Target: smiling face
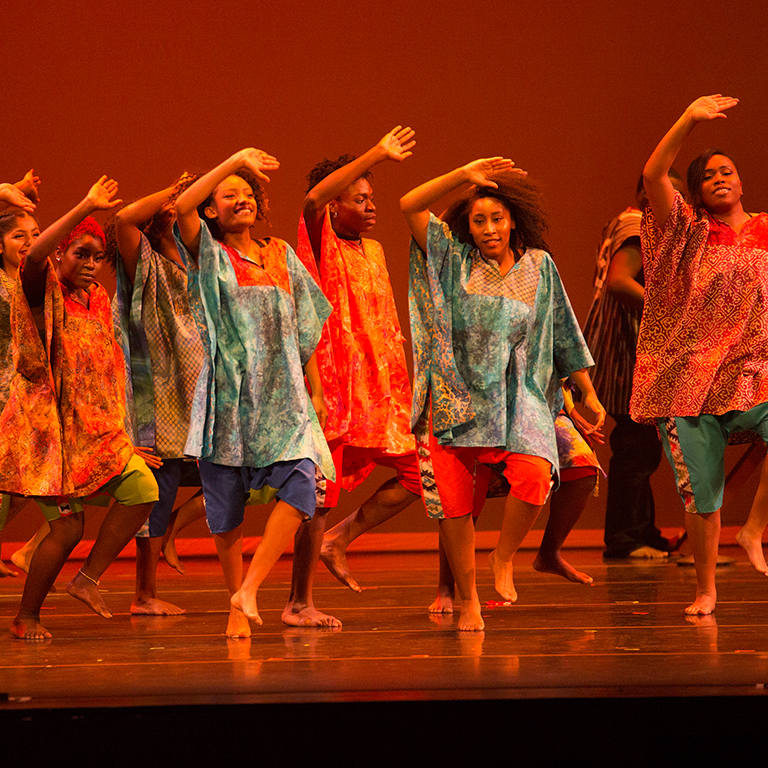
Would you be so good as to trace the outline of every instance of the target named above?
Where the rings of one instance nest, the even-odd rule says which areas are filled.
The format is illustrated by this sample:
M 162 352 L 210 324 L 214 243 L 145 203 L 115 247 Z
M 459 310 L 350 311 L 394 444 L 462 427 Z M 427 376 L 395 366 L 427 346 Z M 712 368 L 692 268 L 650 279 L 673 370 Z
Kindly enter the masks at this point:
M 0 242 L 0 263 L 7 274 L 13 278 L 17 273 L 21 259 L 25 257 L 30 247 L 41 233 L 34 217 L 26 214 L 15 215 L 15 220 Z
M 215 189 L 209 203 L 205 209 L 206 217 L 215 220 L 223 234 L 230 232 L 241 232 L 248 229 L 254 224 L 257 214 L 257 208 L 256 199 L 252 188 L 242 177 L 235 175 L 231 175 L 222 181 Z
M 64 251 L 57 249 L 56 253 L 57 263 L 57 273 L 59 280 L 72 290 L 87 291 L 94 282 L 105 258 L 105 246 L 103 240 L 86 233 L 68 245 Z
M 487 197 L 474 200 L 469 212 L 469 230 L 477 247 L 485 258 L 491 258 L 499 261 L 510 251 L 510 238 L 515 227 L 515 223 L 508 209 L 498 199 Z
M 727 156 L 720 154 L 714 154 L 709 160 L 704 171 L 700 194 L 703 205 L 709 212 L 722 214 L 730 211 L 739 204 L 742 196 L 742 185 L 734 164 Z
M 359 239 L 362 234 L 367 232 L 376 224 L 376 209 L 372 199 L 373 191 L 368 181 L 364 178 L 360 178 L 346 189 L 340 196 L 331 202 L 330 207 L 333 229 L 341 237 L 347 239 Z

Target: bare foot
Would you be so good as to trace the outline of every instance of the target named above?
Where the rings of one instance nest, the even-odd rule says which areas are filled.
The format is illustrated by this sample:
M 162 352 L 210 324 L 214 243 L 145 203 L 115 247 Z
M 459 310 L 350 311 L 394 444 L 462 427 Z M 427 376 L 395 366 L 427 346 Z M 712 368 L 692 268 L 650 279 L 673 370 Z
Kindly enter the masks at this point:
M 506 600 L 512 602 L 517 602 L 518 596 L 513 581 L 513 565 L 511 561 L 508 563 L 503 563 L 497 560 L 495 550 L 489 554 L 488 561 L 491 568 L 494 574 L 496 591 Z
M 284 624 L 291 626 L 300 627 L 325 627 L 340 628 L 342 625 L 341 621 L 330 615 L 321 612 L 312 605 L 311 606 L 305 605 L 302 607 L 295 603 L 289 603 L 284 610 L 281 617 Z
M 691 615 L 709 615 L 715 610 L 716 594 L 700 593 L 697 590 L 697 595 L 693 604 L 685 608 L 685 613 Z
M 112 615 L 103 600 L 99 592 L 96 584 L 85 576 L 79 571 L 72 580 L 67 585 L 66 589 L 68 593 L 88 606 L 96 613 L 106 618 L 111 618 Z
M 669 553 L 665 551 L 661 550 L 645 545 L 634 550 L 629 554 L 629 558 L 644 559 L 663 559 L 669 557 Z
M 1 559 L 0 562 L 0 577 L 18 577 L 18 572 L 13 570 L 6 565 Z
M 360 592 L 363 590 L 356 581 L 350 574 L 346 558 L 346 549 L 337 544 L 334 540 L 324 539 L 322 545 L 320 555 L 320 559 L 337 579 L 355 592 Z
M 226 634 L 227 638 L 251 638 L 251 629 L 248 619 L 242 611 L 232 605 L 230 612 Z
M 561 576 L 566 579 L 576 583 L 592 585 L 594 581 L 592 577 L 582 572 L 578 571 L 565 560 L 559 551 L 555 552 L 550 555 L 544 555 L 539 551 L 533 563 L 534 570 L 544 573 L 550 573 Z
M 186 568 L 180 560 L 176 548 L 174 539 L 169 539 L 163 546 L 163 554 L 168 564 L 180 574 L 186 574 Z
M 454 594 L 439 587 L 436 598 L 428 608 L 429 613 L 438 614 L 449 614 L 454 612 L 453 604 Z
M 762 541 L 762 537 L 753 536 L 748 533 L 745 525 L 736 535 L 736 541 L 746 552 L 751 563 L 758 572 L 768 576 L 768 567 L 764 555 Z
M 28 573 L 30 560 L 26 555 L 24 548 L 12 553 L 10 558 L 12 563 L 24 573 Z
M 21 618 L 17 616 L 14 620 L 10 627 L 10 631 L 13 636 L 19 639 L 38 641 L 48 640 L 52 638 L 52 634 L 42 626 L 38 618 Z
M 186 610 L 168 602 L 157 598 L 140 598 L 136 597 L 132 603 L 130 609 L 130 613 L 134 615 L 158 615 L 167 616 L 185 614 Z
M 229 599 L 232 607 L 242 612 L 244 616 L 260 625 L 264 623 L 258 612 L 257 606 L 256 593 L 250 593 L 246 591 L 242 587 Z
M 481 607 L 479 601 L 475 603 L 462 604 L 458 625 L 459 631 L 480 631 L 484 629 L 484 621 L 481 614 Z

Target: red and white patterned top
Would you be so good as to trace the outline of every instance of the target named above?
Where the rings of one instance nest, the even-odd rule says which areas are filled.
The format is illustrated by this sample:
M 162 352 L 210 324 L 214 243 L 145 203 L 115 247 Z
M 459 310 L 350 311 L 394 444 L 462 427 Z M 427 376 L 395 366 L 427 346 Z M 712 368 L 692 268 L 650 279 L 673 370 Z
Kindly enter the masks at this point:
M 640 328 L 630 414 L 637 421 L 652 423 L 658 418 L 743 411 L 768 400 L 768 214 L 753 215 L 738 235 L 726 224 L 686 204 L 678 194 L 664 229 L 658 227 L 649 208 L 645 213 L 641 233 L 646 287 L 644 311 Z

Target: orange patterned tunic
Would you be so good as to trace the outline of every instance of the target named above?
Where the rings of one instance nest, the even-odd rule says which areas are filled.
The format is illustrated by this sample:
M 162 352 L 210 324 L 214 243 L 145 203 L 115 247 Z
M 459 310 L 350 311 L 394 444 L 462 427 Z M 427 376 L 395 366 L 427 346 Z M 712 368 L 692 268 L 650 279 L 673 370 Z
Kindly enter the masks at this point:
M 333 312 L 326 324 L 318 351 L 318 359 L 329 415 L 325 433 L 329 441 L 338 440 L 347 445 L 381 450 L 391 455 L 400 455 L 415 451 L 415 441 L 410 429 L 411 391 L 403 346 L 404 340 L 401 330 L 382 246 L 376 240 L 362 239 L 360 244 L 339 238 L 332 228 L 327 208 L 323 220 L 319 275 L 303 216 L 299 226 L 298 256 L 316 280 L 333 306 Z M 374 464 L 368 461 L 364 466 L 346 467 L 342 487 L 348 490 L 359 484 L 373 469 Z
M 645 281 L 645 305 L 640 329 L 630 413 L 634 420 L 649 423 L 669 416 L 696 416 L 704 413 L 719 415 L 732 410 L 744 411 L 768 400 L 768 213 L 752 216 L 738 235 L 726 224 L 692 208 L 678 195 L 665 227 L 659 230 L 649 208 L 644 215 L 642 238 Z
M 0 417 L 0 490 L 27 496 L 86 496 L 120 473 L 133 454 L 133 445 L 124 428 L 124 365 L 121 351 L 114 338 L 109 297 L 103 287 L 95 283 L 90 290 L 89 308 L 82 305 L 57 279 L 49 262 L 44 276 L 45 284 L 44 322 L 38 327 L 19 280 L 16 284 L 12 312 L 15 375 L 12 381 L 8 402 Z

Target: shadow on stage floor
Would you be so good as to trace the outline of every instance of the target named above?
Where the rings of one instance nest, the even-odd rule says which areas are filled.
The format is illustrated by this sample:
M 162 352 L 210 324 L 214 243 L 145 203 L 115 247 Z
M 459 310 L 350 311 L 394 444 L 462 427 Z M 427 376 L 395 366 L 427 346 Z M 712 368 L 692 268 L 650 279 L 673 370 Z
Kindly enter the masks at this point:
M 279 620 L 289 587 L 290 559 L 281 560 L 258 595 L 263 623 L 247 641 L 224 638 L 228 606 L 218 563 L 210 559 L 189 559 L 184 577 L 160 563 L 160 596 L 188 609 L 179 617 L 132 617 L 129 613 L 133 583 L 132 561 L 118 561 L 101 580 L 105 600 L 115 615 L 108 621 L 93 614 L 61 589 L 79 564 L 69 563 L 44 607 L 43 621 L 55 639 L 40 644 L 0 637 L 0 728 L 4 734 L 0 755 L 7 760 L 34 752 L 56 758 L 75 753 L 94 765 L 120 765 L 153 755 L 152 762 L 186 753 L 193 765 L 240 750 L 267 765 L 293 764 L 325 753 L 373 764 L 439 762 L 449 765 L 487 755 L 513 765 L 551 765 L 565 758 L 579 765 L 655 765 L 686 756 L 705 762 L 716 746 L 755 724 L 764 725 L 768 711 L 768 582 L 748 564 L 740 550 L 723 550 L 738 562 L 719 570 L 719 602 L 714 616 L 693 618 L 682 613 L 694 593 L 694 570 L 671 563 L 604 563 L 597 550 L 571 550 L 568 559 L 596 579 L 591 588 L 532 570 L 532 552 L 520 552 L 515 576 L 520 600 L 510 607 L 488 603 L 483 633 L 458 633 L 453 616 L 431 616 L 425 609 L 435 595 L 437 554 L 350 555 L 350 566 L 365 590 L 359 595 L 345 588 L 320 566 L 314 593 L 318 607 L 342 619 L 342 630 L 289 628 Z M 10 623 L 24 580 L 0 579 L 0 621 Z M 478 554 L 480 599 L 497 601 L 484 553 Z

